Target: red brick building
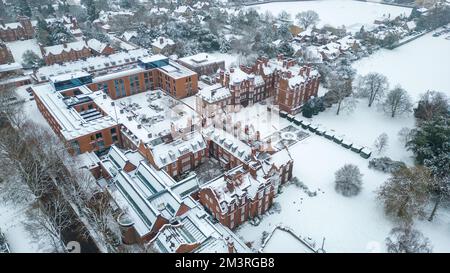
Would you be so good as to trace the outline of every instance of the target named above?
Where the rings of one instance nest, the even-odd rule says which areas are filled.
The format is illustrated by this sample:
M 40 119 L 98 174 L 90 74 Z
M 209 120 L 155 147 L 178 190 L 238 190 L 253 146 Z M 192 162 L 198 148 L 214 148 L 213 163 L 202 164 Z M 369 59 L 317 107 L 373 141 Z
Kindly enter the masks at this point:
M 87 58 L 93 55 L 90 48 L 84 40 L 83 41 L 79 41 L 46 47 L 40 46 L 41 52 L 44 60 L 47 65 L 51 65 L 57 63 L 61 63 L 83 59 Z
M 6 45 L 6 44 L 0 41 L 0 64 L 5 64 L 14 62 L 14 59 L 12 54 L 10 50 Z
M 224 176 L 203 186 L 198 194 L 200 203 L 223 225 L 233 229 L 248 220 L 265 213 L 272 205 L 274 197 L 278 189 L 278 185 L 273 179 L 266 179 L 257 174 L 257 169 L 248 165 L 244 165 L 231 170 L 225 173 Z
M 22 40 L 32 39 L 34 35 L 34 29 L 33 22 L 28 17 L 24 16 L 17 17 L 17 22 L 11 23 L 6 23 L 6 25 L 2 19 L 0 19 L 0 40 L 3 40 L 5 42 L 9 42 L 13 41 Z
M 198 75 L 194 72 L 186 68 L 162 55 L 154 55 L 154 56 L 142 58 L 138 61 L 138 66 L 133 68 L 127 69 L 113 73 L 109 73 L 105 75 L 100 75 L 94 78 L 93 83 L 89 86 L 94 90 L 104 90 L 112 99 L 116 99 L 136 94 L 148 90 L 153 90 L 159 88 L 177 99 L 184 98 L 196 94 L 198 90 Z
M 269 60 L 263 57 L 258 59 L 255 65 L 250 67 L 242 66 L 238 68 L 231 68 L 227 71 L 220 71 L 217 81 L 223 86 L 229 88 L 232 96 L 231 104 L 247 106 L 268 98 L 273 97 L 275 103 L 279 105 L 280 109 L 289 113 L 294 114 L 299 112 L 303 104 L 313 96 L 317 96 L 320 78 L 318 71 L 308 66 L 299 67 L 294 59 L 286 59 L 280 54 L 277 59 Z

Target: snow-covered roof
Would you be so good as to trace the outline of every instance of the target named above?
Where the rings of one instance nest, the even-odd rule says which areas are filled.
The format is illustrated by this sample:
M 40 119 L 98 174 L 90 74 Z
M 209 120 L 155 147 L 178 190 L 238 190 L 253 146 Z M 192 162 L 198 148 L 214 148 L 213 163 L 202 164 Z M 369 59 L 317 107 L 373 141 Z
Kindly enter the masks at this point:
M 85 118 L 82 113 L 73 108 L 68 106 L 65 101 L 69 102 L 67 97 L 66 99 L 60 92 L 56 91 L 51 83 L 45 83 L 32 86 L 34 93 L 44 105 L 47 110 L 56 121 L 60 127 L 61 134 L 63 135 L 66 140 L 70 140 L 108 128 L 115 126 L 116 124 L 112 117 L 99 113 L 93 118 Z M 77 88 L 84 94 L 71 98 L 70 97 L 71 102 L 79 100 L 81 101 L 86 99 L 90 100 L 88 94 L 92 92 L 86 87 L 82 86 Z
M 176 161 L 181 157 L 187 154 L 192 153 L 196 153 L 205 149 L 206 149 L 206 143 L 204 140 L 202 135 L 198 132 L 192 132 L 184 137 L 167 144 L 163 144 L 157 145 L 151 149 L 155 157 L 154 160 L 156 165 L 160 168 L 162 168 Z
M 113 101 L 109 96 L 104 96 L 103 92 L 99 91 L 92 94 L 92 98 L 99 108 L 110 116 L 117 118 L 117 122 L 124 126 L 125 133 L 124 135 L 137 144 L 141 142 L 148 145 L 154 141 L 163 142 L 161 138 L 172 134 L 172 129 L 181 130 L 187 130 L 191 121 L 194 125 L 198 118 L 198 114 L 193 110 L 176 100 L 166 95 L 160 90 L 144 92 Z
M 224 87 L 220 84 L 218 83 L 213 85 L 203 88 L 198 92 L 197 96 L 199 96 L 205 101 L 209 103 L 213 103 L 219 101 L 221 101 L 227 99 L 231 97 L 231 93 L 229 89 L 226 87 Z
M 16 62 L 12 63 L 6 64 L 1 64 L 0 67 L 0 73 L 5 72 L 13 71 L 22 69 L 23 68 L 21 64 Z
M 104 49 L 108 46 L 108 44 L 100 42 L 99 40 L 95 39 L 91 39 L 87 41 L 87 43 L 88 47 L 95 51 L 99 53 L 102 53 Z
M 168 38 L 162 37 L 162 36 L 153 40 L 152 45 L 152 46 L 157 48 L 159 49 L 163 49 L 168 46 L 172 46 L 176 43 L 174 41 Z
M 195 67 L 207 65 L 220 62 L 224 62 L 224 60 L 211 55 L 207 53 L 198 53 L 198 54 L 181 58 L 177 60 L 181 62 L 189 65 L 193 67 Z
M 410 30 L 414 30 L 416 28 L 416 24 L 415 22 L 411 20 L 412 21 L 408 21 L 406 24 L 407 28 Z
M 239 204 L 239 200 L 242 200 L 243 197 L 247 197 L 251 200 L 255 200 L 257 193 L 270 184 L 267 180 L 259 176 L 255 177 L 241 166 L 239 166 L 229 171 L 223 176 L 202 186 L 202 188 L 208 188 L 212 190 L 220 206 L 221 211 L 226 212 L 230 204 L 233 203 Z M 231 188 L 226 185 L 230 183 L 234 184 Z
M 247 145 L 231 134 L 223 130 L 212 128 L 207 128 L 203 133 L 218 145 L 228 152 L 233 155 L 237 158 L 244 162 L 248 161 L 248 159 L 251 153 L 251 148 Z
M 183 6 L 179 6 L 176 10 L 175 8 L 174 12 L 179 13 L 184 13 L 188 11 L 192 11 L 193 9 L 189 6 L 181 5 Z
M 149 55 L 148 51 L 144 49 L 137 49 L 132 51 L 124 52 L 119 52 L 112 54 L 108 56 L 100 56 L 90 57 L 85 60 L 80 60 L 66 63 L 62 64 L 56 64 L 39 68 L 35 75 L 37 81 L 47 81 L 49 77 L 60 74 L 64 74 L 77 71 L 86 71 L 92 73 L 96 71 L 100 71 L 113 68 L 112 67 L 129 65 L 137 62 L 141 58 Z
M 137 37 L 138 33 L 137 35 L 137 31 L 126 31 L 122 34 L 121 38 L 125 40 L 125 41 L 129 41 L 131 38 L 136 37 Z
M 67 44 L 62 44 L 46 47 L 42 48 L 44 49 L 44 55 L 46 56 L 51 54 L 54 55 L 58 55 L 62 53 L 63 52 L 69 52 L 73 50 L 76 51 L 80 51 L 86 48 L 88 48 L 88 46 L 85 41 L 75 41 L 77 42 L 65 43 Z

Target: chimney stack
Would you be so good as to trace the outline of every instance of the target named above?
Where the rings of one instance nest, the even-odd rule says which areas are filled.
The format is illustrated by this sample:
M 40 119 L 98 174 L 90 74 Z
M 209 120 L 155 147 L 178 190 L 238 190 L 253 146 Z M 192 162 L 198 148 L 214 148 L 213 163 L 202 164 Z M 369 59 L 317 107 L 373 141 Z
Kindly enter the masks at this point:
M 234 242 L 228 237 L 226 238 L 228 250 L 229 253 L 235 253 L 236 251 L 235 252 Z
M 231 178 L 232 177 L 227 177 L 226 180 L 226 185 L 229 191 L 232 192 L 234 191 L 234 184 Z
M 223 69 L 221 69 L 219 73 L 220 81 L 220 83 L 223 87 L 224 85 L 225 74 Z
M 310 65 L 309 67 L 308 65 L 306 68 L 306 76 L 308 76 L 309 77 L 311 69 Z

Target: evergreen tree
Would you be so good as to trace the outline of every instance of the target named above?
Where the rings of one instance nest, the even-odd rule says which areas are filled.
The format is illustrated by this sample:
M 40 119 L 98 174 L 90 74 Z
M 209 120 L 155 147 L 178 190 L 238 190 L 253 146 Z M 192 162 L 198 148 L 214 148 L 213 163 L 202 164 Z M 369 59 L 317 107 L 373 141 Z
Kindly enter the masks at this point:
M 22 58 L 23 62 L 22 64 L 24 68 L 37 68 L 42 66 L 45 64 L 42 58 L 40 58 L 37 54 L 30 50 L 26 50 L 28 51 L 25 51 Z
M 30 17 L 32 16 L 32 11 L 28 2 L 28 0 L 19 0 L 17 3 L 20 16 L 21 15 L 22 15 Z
M 36 31 L 35 35 L 38 42 L 42 44 L 43 46 L 47 46 L 51 44 L 50 36 L 49 31 L 47 24 L 44 19 L 38 18 L 37 22 Z
M 84 1 L 86 6 L 88 18 L 87 19 L 91 22 L 92 22 L 97 19 L 98 19 L 99 13 L 97 10 L 96 6 L 94 2 L 94 0 L 86 0 Z
M 450 168 L 450 118 L 446 117 L 437 117 L 434 119 L 429 121 L 425 121 L 419 124 L 417 128 L 412 130 L 411 139 L 405 146 L 414 153 L 416 161 L 419 164 L 427 166 L 435 176 L 442 177 L 448 176 Z

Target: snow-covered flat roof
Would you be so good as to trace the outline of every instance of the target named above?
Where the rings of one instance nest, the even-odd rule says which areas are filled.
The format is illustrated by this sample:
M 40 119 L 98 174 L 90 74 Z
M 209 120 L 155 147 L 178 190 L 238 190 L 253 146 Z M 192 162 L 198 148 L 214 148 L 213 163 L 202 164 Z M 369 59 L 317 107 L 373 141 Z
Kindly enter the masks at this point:
M 82 71 L 77 71 L 75 72 L 63 74 L 58 75 L 49 77 L 49 80 L 54 83 L 56 83 L 73 79 L 90 76 L 90 74 L 86 72 Z
M 57 122 L 61 128 L 60 131 L 66 140 L 70 140 L 114 126 L 116 123 L 110 116 L 106 115 L 90 120 L 85 119 L 82 115 L 73 108 L 68 106 L 64 101 L 64 96 L 55 90 L 52 84 L 46 82 L 45 84 L 35 85 L 32 88 L 35 94 L 44 105 L 46 109 Z
M 0 73 L 3 72 L 7 72 L 12 71 L 19 70 L 23 68 L 21 64 L 16 62 L 13 63 L 5 64 L 0 65 Z
M 111 67 L 128 65 L 134 63 L 136 63 L 138 59 L 149 55 L 148 51 L 144 49 L 138 49 L 127 52 L 118 52 L 114 54 L 107 56 L 97 56 L 88 58 L 85 60 L 80 60 L 72 62 L 68 62 L 63 64 L 55 64 L 50 66 L 46 66 L 39 68 L 35 75 L 38 81 L 47 81 L 49 77 L 57 75 L 62 74 L 79 71 L 86 71 L 91 73 L 97 71 L 111 69 Z
M 109 96 L 104 96 L 103 92 L 99 91 L 93 93 L 91 97 L 98 106 L 106 113 L 115 119 L 117 118 L 117 122 L 124 125 L 127 133 L 131 139 L 137 143 L 141 141 L 146 144 L 159 139 L 163 136 L 170 135 L 172 131 L 172 125 L 179 129 L 184 129 L 188 127 L 191 120 L 193 125 L 199 118 L 197 113 L 193 110 L 177 100 L 165 95 L 164 91 L 158 90 L 154 90 L 140 93 L 113 101 Z
M 224 62 L 224 60 L 211 55 L 207 53 L 200 53 L 198 54 L 181 58 L 178 60 L 193 67 L 195 67 L 207 65 L 219 62 Z

